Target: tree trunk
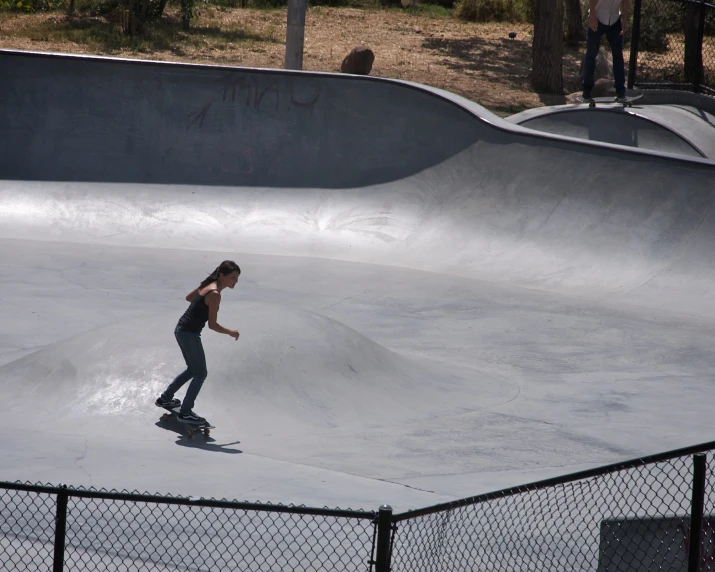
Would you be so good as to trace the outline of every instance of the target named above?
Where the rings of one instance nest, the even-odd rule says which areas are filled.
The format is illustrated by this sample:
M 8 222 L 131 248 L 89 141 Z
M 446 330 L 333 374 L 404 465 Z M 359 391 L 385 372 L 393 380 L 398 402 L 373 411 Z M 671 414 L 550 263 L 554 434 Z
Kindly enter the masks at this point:
M 586 40 L 586 32 L 582 17 L 581 5 L 580 0 L 564 0 L 566 35 L 565 40 L 567 45 L 574 47 L 578 47 L 579 43 Z
M 562 58 L 563 46 L 563 0 L 536 0 L 534 8 L 534 37 L 532 47 L 532 86 L 539 93 L 563 94 Z
M 156 16 L 158 17 L 162 17 L 168 0 L 160 0 Z

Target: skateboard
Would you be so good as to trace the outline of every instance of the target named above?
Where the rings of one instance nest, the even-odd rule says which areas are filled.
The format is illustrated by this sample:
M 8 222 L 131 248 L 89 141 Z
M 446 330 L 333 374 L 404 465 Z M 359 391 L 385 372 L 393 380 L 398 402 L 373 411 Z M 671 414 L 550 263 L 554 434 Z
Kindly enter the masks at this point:
M 170 407 L 161 407 L 168 412 L 163 414 L 162 413 L 161 421 L 166 422 L 172 417 L 176 417 L 177 422 L 184 423 L 187 427 L 187 437 L 192 438 L 195 432 L 203 433 L 205 437 L 210 435 L 210 430 L 216 428 L 208 423 L 200 424 L 182 420 L 178 416 L 181 407 L 172 408 Z
M 595 108 L 598 103 L 603 104 L 618 104 L 625 108 L 626 107 L 632 107 L 633 102 L 641 98 L 643 94 L 635 96 L 627 96 L 626 98 L 619 100 L 615 97 L 598 97 L 587 100 L 580 96 L 574 98 L 581 103 L 587 103 L 590 108 Z

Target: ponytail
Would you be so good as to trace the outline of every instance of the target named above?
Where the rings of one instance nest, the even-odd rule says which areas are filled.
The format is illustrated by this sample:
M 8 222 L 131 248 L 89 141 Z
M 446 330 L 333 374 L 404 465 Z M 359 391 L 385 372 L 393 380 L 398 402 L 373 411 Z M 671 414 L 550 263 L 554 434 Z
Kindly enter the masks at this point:
M 241 271 L 238 265 L 234 262 L 229 260 L 225 260 L 205 279 L 200 284 L 199 288 L 202 288 L 213 282 L 218 281 L 220 275 L 227 275 L 235 271 L 240 276 Z

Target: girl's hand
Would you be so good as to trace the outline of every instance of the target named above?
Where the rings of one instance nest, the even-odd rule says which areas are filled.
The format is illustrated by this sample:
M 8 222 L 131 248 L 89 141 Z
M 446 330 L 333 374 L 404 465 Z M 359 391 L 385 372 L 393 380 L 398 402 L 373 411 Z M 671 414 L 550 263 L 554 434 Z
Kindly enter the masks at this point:
M 239 332 L 236 330 L 230 330 L 228 334 L 236 340 L 238 340 L 239 336 Z

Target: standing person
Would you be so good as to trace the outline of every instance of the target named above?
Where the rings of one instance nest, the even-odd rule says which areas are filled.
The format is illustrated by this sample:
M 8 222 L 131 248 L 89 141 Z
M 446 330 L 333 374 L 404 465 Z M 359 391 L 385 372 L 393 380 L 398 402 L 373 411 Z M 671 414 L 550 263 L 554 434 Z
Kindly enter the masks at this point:
M 582 98 L 589 101 L 592 97 L 591 92 L 594 85 L 594 76 L 597 56 L 603 34 L 605 34 L 611 48 L 612 54 L 614 81 L 617 100 L 624 100 L 626 95 L 625 80 L 625 71 L 623 55 L 623 37 L 627 29 L 630 0 L 589 0 L 589 23 L 587 33 L 587 48 L 584 60 L 584 66 L 582 86 L 583 90 Z
M 227 287 L 233 289 L 240 275 L 240 269 L 234 261 L 226 260 L 221 263 L 200 285 L 189 293 L 186 298 L 190 305 L 177 323 L 174 333 L 188 369 L 179 374 L 155 402 L 158 407 L 181 407 L 177 417 L 182 420 L 199 424 L 206 423 L 206 419 L 195 414 L 192 409 L 197 396 L 207 375 L 205 356 L 201 340 L 201 331 L 207 322 L 210 329 L 230 336 L 237 340 L 239 336 L 239 331 L 228 329 L 218 324 L 217 316 L 221 299 L 221 291 Z M 192 380 L 186 393 L 184 402 L 174 398 L 175 394 L 188 380 Z

